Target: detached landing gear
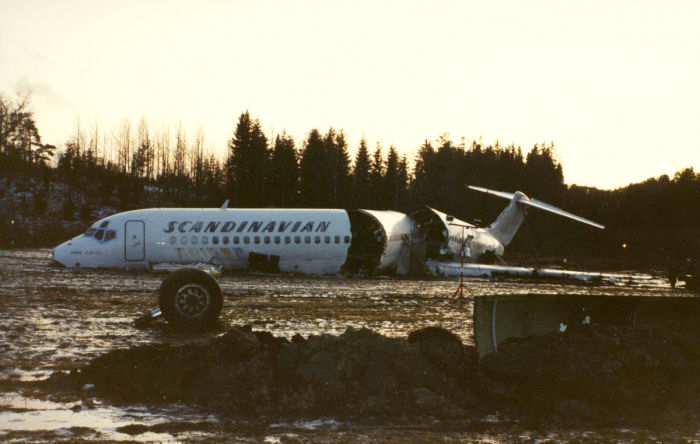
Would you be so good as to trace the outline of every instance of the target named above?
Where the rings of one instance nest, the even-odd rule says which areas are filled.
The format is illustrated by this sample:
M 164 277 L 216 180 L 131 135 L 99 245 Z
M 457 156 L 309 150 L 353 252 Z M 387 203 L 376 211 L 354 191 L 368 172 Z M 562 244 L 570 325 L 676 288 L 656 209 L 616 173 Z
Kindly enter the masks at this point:
M 179 329 L 190 331 L 199 331 L 209 328 L 215 323 L 221 312 L 223 304 L 223 298 L 221 288 L 215 279 L 206 272 L 191 268 L 185 268 L 176 271 L 167 276 L 160 286 L 159 293 L 159 306 L 162 314 L 170 324 Z

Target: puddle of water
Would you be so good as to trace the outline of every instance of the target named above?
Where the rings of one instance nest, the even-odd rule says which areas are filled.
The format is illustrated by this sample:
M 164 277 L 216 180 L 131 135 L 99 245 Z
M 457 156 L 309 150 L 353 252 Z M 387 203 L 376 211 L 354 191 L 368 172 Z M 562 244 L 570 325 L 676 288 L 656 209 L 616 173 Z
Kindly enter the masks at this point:
M 93 407 L 87 407 L 78 403 L 68 404 L 26 397 L 18 393 L 5 393 L 0 396 L 0 434 L 15 431 L 53 431 L 72 436 L 71 428 L 80 428 L 91 429 L 103 439 L 172 442 L 175 438 L 167 433 L 145 432 L 135 436 L 117 431 L 119 427 L 134 424 L 152 425 L 161 424 L 175 420 L 186 421 L 218 421 L 218 416 L 199 413 L 181 405 L 176 405 L 165 408 L 132 407 L 124 409 L 101 405 L 97 401 Z

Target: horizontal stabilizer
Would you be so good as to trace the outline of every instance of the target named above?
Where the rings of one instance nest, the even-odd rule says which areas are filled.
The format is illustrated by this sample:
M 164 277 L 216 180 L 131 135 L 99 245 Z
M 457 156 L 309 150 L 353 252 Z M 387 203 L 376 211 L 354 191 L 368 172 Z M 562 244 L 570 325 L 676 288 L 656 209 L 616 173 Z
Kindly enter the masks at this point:
M 559 208 L 537 200 L 535 199 L 521 199 L 517 201 L 519 204 L 535 208 L 565 217 L 600 229 L 604 229 L 604 226 L 588 219 L 570 213 Z M 467 187 L 470 189 L 510 200 L 514 198 L 516 194 L 492 190 L 480 187 L 468 185 Z

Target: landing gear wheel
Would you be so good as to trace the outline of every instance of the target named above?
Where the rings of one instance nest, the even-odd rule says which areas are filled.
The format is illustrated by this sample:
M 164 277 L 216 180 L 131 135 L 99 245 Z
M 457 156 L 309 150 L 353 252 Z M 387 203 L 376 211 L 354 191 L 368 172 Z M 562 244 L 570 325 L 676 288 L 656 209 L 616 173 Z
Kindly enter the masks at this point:
M 215 279 L 205 272 L 195 269 L 188 268 L 178 270 L 170 274 L 162 283 L 159 290 L 159 305 L 163 315 L 170 324 L 179 329 L 190 331 L 200 331 L 212 326 L 217 319 L 222 309 L 223 303 L 222 291 Z

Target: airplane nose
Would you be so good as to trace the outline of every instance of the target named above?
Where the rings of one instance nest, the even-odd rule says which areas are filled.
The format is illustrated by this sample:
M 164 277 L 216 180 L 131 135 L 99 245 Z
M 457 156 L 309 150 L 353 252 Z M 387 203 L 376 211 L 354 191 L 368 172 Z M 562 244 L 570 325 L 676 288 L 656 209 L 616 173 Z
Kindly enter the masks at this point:
M 70 241 L 63 243 L 56 247 L 52 251 L 52 256 L 53 262 L 60 265 L 65 267 L 69 267 L 68 260 L 68 248 L 71 244 Z

